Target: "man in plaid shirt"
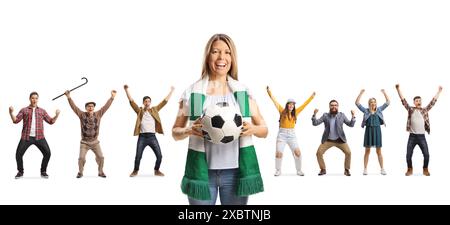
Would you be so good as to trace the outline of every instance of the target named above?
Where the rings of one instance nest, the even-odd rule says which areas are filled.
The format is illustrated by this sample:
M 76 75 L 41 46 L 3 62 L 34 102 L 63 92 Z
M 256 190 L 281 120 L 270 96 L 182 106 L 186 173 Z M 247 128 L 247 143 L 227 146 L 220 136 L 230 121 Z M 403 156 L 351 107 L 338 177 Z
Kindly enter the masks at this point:
M 23 126 L 21 138 L 16 151 L 16 157 L 18 173 L 14 178 L 18 179 L 23 177 L 24 170 L 23 165 L 23 156 L 28 148 L 32 145 L 34 145 L 40 150 L 43 155 L 41 166 L 41 178 L 48 178 L 48 174 L 46 172 L 47 167 L 51 154 L 50 149 L 44 136 L 44 130 L 43 121 L 45 121 L 49 124 L 53 124 L 57 119 L 60 113 L 60 110 L 56 110 L 56 114 L 52 119 L 45 110 L 37 106 L 39 96 L 37 92 L 32 92 L 29 97 L 30 105 L 26 107 L 22 108 L 16 116 L 12 115 L 14 110 L 12 106 L 9 109 L 10 116 L 14 124 L 16 124 L 23 120 Z
M 425 136 L 425 132 L 430 133 L 430 124 L 429 119 L 428 112 L 435 104 L 442 90 L 442 86 L 440 85 L 437 93 L 426 107 L 422 108 L 421 96 L 414 97 L 414 107 L 409 106 L 400 89 L 400 85 L 396 83 L 396 88 L 403 105 L 408 112 L 407 126 L 406 129 L 410 134 L 408 139 L 406 160 L 408 168 L 405 174 L 406 176 L 410 176 L 413 174 L 412 161 L 413 150 L 416 145 L 419 145 L 420 148 L 424 157 L 423 171 L 423 175 L 430 176 L 430 173 L 428 169 L 429 158 L 429 154 L 427 142 Z

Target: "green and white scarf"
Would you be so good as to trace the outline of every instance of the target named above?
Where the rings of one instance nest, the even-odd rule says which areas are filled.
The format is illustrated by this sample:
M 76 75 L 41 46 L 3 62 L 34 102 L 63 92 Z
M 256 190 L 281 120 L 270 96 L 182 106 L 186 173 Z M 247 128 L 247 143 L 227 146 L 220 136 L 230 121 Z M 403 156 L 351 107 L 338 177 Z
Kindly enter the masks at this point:
M 208 167 L 205 151 L 204 138 L 192 135 L 189 138 L 189 143 L 184 176 L 181 185 L 182 192 L 195 199 L 202 200 L 210 200 L 211 196 L 209 188 Z M 236 196 L 246 196 L 258 193 L 264 191 L 263 183 L 254 146 L 252 140 L 251 136 L 239 137 L 239 176 Z M 203 111 L 206 107 L 204 104 L 206 97 L 206 91 L 208 84 L 208 76 L 198 81 L 185 91 L 184 96 L 184 104 L 189 110 L 189 114 L 190 125 L 202 115 Z M 241 83 L 228 76 L 228 84 L 238 104 L 244 121 L 251 122 L 251 115 L 248 89 Z

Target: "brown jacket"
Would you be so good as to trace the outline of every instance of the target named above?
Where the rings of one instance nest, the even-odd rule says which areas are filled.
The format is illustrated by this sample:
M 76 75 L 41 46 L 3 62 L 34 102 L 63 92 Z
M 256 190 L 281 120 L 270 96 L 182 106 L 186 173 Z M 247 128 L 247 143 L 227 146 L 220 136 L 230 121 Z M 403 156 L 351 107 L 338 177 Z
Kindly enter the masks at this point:
M 160 118 L 159 115 L 159 111 L 166 105 L 168 101 L 164 100 L 156 106 L 149 109 L 149 112 L 155 120 L 155 129 L 157 133 L 163 134 L 163 131 Z M 130 101 L 130 104 L 133 109 L 137 114 L 138 115 L 136 121 L 134 132 L 134 136 L 138 136 L 140 134 L 141 122 L 143 117 L 144 111 L 145 113 L 144 108 L 138 106 L 134 101 Z

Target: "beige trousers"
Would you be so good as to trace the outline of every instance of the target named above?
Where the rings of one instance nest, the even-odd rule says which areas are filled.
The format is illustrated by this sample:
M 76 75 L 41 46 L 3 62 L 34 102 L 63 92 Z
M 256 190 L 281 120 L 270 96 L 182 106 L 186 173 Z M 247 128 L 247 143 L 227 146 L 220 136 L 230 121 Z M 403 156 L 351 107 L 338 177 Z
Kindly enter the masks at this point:
M 349 147 L 347 143 L 342 143 L 327 141 L 322 144 L 319 147 L 316 154 L 318 163 L 321 170 L 322 169 L 326 169 L 326 167 L 323 156 L 326 151 L 330 148 L 332 147 L 336 147 L 340 149 L 345 155 L 345 161 L 344 165 L 345 169 L 350 169 L 351 157 L 351 152 Z
M 103 171 L 104 159 L 102 151 L 98 140 L 90 142 L 85 141 L 81 140 L 83 141 L 80 141 L 80 150 L 78 162 L 79 168 L 79 172 L 83 174 L 84 167 L 86 160 L 86 155 L 89 150 L 93 151 L 96 157 L 96 161 L 98 165 L 98 170 L 99 174 L 104 172 Z

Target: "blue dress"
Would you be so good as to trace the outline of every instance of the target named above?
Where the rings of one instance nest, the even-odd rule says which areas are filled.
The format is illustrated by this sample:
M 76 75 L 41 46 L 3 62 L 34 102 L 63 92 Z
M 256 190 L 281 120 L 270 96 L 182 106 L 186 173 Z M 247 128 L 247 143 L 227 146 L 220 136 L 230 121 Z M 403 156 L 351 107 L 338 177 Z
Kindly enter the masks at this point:
M 381 129 L 380 124 L 381 126 L 381 121 L 378 115 L 376 114 L 371 114 L 367 120 L 366 121 L 366 127 L 364 137 L 364 147 L 368 148 L 369 147 L 375 147 L 379 148 L 382 147 L 382 140 Z

